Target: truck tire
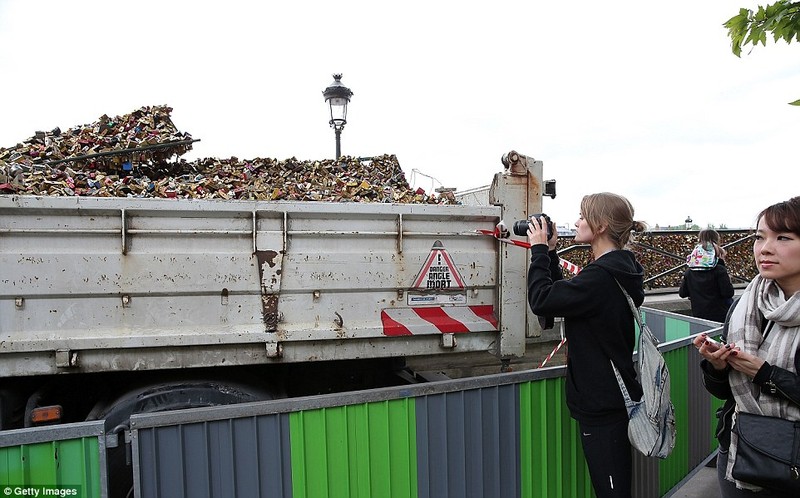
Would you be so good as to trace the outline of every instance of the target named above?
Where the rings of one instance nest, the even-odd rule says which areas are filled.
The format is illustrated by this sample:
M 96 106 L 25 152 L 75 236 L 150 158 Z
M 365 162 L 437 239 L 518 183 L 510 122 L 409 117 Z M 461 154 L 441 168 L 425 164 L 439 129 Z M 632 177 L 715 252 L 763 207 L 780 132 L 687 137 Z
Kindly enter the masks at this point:
M 92 420 L 104 420 L 106 435 L 117 434 L 119 438 L 119 445 L 114 448 L 107 448 L 109 498 L 125 498 L 133 496 L 133 478 L 130 445 L 125 442 L 124 434 L 129 428 L 131 414 L 149 413 L 200 407 L 206 407 L 265 400 L 277 397 L 274 393 L 262 389 L 224 381 L 200 380 L 188 380 L 141 387 L 132 390 L 113 401 L 97 405 L 87 419 Z

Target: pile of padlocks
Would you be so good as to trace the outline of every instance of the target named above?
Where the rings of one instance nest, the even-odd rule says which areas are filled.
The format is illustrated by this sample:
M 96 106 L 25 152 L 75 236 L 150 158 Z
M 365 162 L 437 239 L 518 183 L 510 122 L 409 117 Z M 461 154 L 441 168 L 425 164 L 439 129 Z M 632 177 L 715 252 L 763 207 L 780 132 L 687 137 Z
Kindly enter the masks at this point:
M 223 199 L 456 204 L 451 191 L 429 194 L 420 189 L 412 190 L 394 154 L 367 158 L 344 157 L 337 160 L 302 161 L 292 158 L 284 160 L 255 158 L 251 160 L 206 158 L 189 162 L 179 158 L 193 147 L 191 134 L 180 132 L 171 122 L 169 106 L 150 106 L 113 119 L 104 115 L 95 123 L 72 128 L 64 132 L 57 128 L 49 132 L 36 132 L 34 136 L 11 148 L 0 148 L 0 194 L 64 196 L 200 198 L 205 199 Z

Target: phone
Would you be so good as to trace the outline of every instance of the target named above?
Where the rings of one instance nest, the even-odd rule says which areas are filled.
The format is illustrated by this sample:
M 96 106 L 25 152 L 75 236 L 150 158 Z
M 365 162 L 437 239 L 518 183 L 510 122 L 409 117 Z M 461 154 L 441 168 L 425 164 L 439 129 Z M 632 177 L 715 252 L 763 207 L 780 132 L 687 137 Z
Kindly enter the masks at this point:
M 714 349 L 718 349 L 724 345 L 721 342 L 716 340 L 709 336 L 708 335 L 705 339 L 708 344 L 714 346 L 713 350 Z

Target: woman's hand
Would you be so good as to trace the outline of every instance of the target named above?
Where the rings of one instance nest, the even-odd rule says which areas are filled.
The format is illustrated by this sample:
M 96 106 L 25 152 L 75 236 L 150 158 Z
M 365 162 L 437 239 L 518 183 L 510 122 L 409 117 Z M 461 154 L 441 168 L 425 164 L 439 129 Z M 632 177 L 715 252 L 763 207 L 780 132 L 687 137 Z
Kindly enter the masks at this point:
M 692 342 L 702 357 L 706 359 L 716 370 L 725 370 L 729 363 L 728 359 L 733 355 L 735 357 L 739 352 L 730 345 L 726 345 L 718 342 L 712 339 L 706 334 L 699 334 Z
M 765 361 L 759 357 L 732 347 L 733 351 L 728 359 L 728 364 L 734 369 L 743 373 L 751 378 L 755 377 L 759 369 L 761 368 Z
M 532 245 L 530 246 L 541 244 L 547 245 L 550 252 L 556 248 L 557 240 L 557 234 L 555 231 L 555 223 L 551 221 L 554 230 L 549 240 L 547 238 L 547 227 L 546 222 L 543 217 L 537 218 L 532 217 L 528 223 L 528 242 Z
M 708 337 L 707 334 L 699 334 L 693 341 L 693 343 L 703 357 L 709 361 L 717 370 L 723 370 L 728 366 L 752 378 L 756 375 L 758 371 L 763 365 L 765 361 L 759 357 L 743 351 L 734 344 L 722 344 Z

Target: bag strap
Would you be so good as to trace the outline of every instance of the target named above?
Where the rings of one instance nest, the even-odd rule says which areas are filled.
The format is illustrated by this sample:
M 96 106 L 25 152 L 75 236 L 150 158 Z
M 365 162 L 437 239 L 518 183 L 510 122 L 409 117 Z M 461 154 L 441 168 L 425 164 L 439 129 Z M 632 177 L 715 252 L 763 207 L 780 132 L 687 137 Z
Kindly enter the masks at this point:
M 629 409 L 637 403 L 631 397 L 619 371 L 614 362 L 610 359 L 611 364 L 624 399 L 626 407 Z M 640 341 L 641 339 L 641 334 L 644 330 L 643 322 L 639 311 L 628 293 L 615 277 L 612 276 L 626 298 L 632 313 L 640 329 Z
M 617 280 L 618 287 L 619 286 L 626 298 L 633 314 L 640 328 L 638 349 L 639 361 L 641 362 L 642 356 L 644 352 L 643 345 L 643 341 L 652 342 L 656 347 L 658 344 L 658 340 L 643 321 L 639 310 L 635 305 L 632 299 L 626 290 L 621 285 Z M 625 398 L 627 404 L 630 398 L 627 392 L 627 389 L 616 366 L 612 360 L 612 365 L 619 384 Z
M 632 298 L 621 284 L 614 278 L 615 281 L 625 296 L 627 301 L 641 331 L 643 327 L 643 323 L 639 309 L 635 305 Z
M 618 369 L 614 363 L 613 360 L 609 359 L 625 403 L 627 409 L 638 404 L 631 397 L 622 377 Z

